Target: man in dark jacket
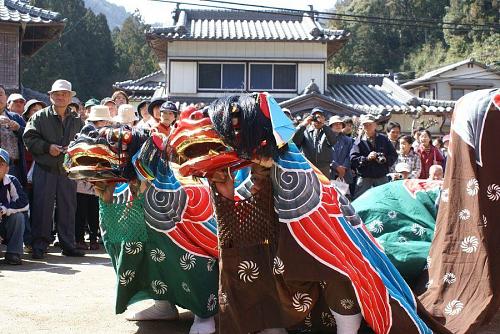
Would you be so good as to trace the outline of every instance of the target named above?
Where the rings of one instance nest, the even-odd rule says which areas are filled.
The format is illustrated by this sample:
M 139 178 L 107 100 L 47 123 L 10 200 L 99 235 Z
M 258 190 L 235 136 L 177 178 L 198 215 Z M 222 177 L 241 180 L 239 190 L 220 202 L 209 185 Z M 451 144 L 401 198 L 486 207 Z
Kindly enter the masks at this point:
M 356 198 L 372 187 L 387 183 L 388 179 L 389 167 L 392 166 L 397 159 L 397 153 L 394 147 L 387 137 L 381 134 L 377 133 L 376 129 L 377 125 L 375 119 L 372 115 L 363 115 L 359 118 L 363 127 L 364 133 L 356 139 L 350 152 L 352 168 L 356 170 L 358 176 L 356 184 L 356 188 L 354 198 Z
M 10 160 L 9 173 L 17 178 L 24 187 L 26 184 L 26 177 L 27 173 L 26 168 L 23 139 L 22 138 L 26 123 L 23 118 L 19 115 L 6 109 L 7 103 L 7 98 L 5 88 L 0 85 L 0 147 L 6 150 L 10 156 Z M 10 94 L 13 95 L 21 95 L 17 94 Z
M 65 80 L 56 80 L 49 92 L 52 105 L 41 110 L 31 117 L 26 127 L 23 138 L 28 151 L 32 153 L 35 164 L 33 172 L 33 200 L 32 221 L 33 251 L 32 258 L 37 259 L 42 259 L 50 241 L 53 218 L 54 206 L 57 206 L 56 214 L 57 230 L 63 255 L 70 256 L 84 256 L 83 252 L 75 248 L 75 221 L 76 199 L 76 183 L 68 178 L 63 167 L 64 155 L 68 145 L 83 126 L 82 119 L 68 107 L 75 92 L 71 90 L 71 83 Z
M 319 108 L 314 108 L 311 115 L 305 118 L 299 125 L 292 139 L 295 144 L 300 147 L 307 159 L 327 177 L 329 178 L 330 174 L 330 165 L 332 161 L 332 147 L 336 142 L 338 136 L 329 126 L 325 124 L 326 119 L 323 110 Z

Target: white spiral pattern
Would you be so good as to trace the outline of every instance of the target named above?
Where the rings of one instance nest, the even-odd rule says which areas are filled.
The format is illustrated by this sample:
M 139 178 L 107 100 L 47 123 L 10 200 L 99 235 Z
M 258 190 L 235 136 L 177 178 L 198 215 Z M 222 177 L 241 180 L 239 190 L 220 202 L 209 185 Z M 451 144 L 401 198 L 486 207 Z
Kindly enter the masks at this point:
M 393 210 L 392 210 L 388 212 L 388 217 L 391 219 L 395 219 L 397 216 L 397 212 Z
M 459 219 L 463 221 L 468 220 L 471 216 L 470 211 L 467 209 L 462 209 L 459 213 Z
M 380 233 L 382 232 L 384 228 L 384 224 L 382 221 L 378 220 L 373 220 L 372 222 L 368 224 L 368 230 L 373 233 Z
M 182 288 L 185 292 L 190 293 L 191 291 L 188 284 L 184 282 L 183 281 L 181 285 L 182 287 Z
M 352 299 L 341 299 L 340 304 L 341 302 L 341 306 L 345 309 L 348 310 L 352 309 L 355 303 L 354 302 Z
M 432 260 L 430 256 L 427 256 L 425 268 L 424 266 L 424 269 L 429 269 L 431 266 Z
M 304 321 L 305 326 L 309 328 L 311 328 L 312 327 L 311 314 L 310 312 L 305 318 Z
M 492 201 L 496 201 L 500 199 L 500 186 L 496 184 L 492 184 L 488 186 L 487 191 L 487 197 Z
M 321 288 L 324 289 L 325 289 L 327 285 L 326 281 L 320 281 L 319 283 Z
M 474 196 L 478 194 L 479 188 L 479 184 L 477 179 L 473 178 L 471 178 L 467 183 L 466 187 L 466 191 L 469 196 Z
M 461 248 L 463 252 L 471 254 L 470 253 L 476 252 L 479 244 L 478 238 L 474 236 L 469 236 L 465 238 L 464 239 L 461 243 Z
M 323 325 L 324 325 L 327 327 L 331 327 L 335 326 L 335 320 L 332 314 L 331 313 L 323 312 L 322 311 L 321 317 Z
M 448 272 L 443 276 L 443 282 L 448 284 L 452 284 L 456 282 L 456 275 L 454 273 Z
M 280 258 L 276 256 L 273 261 L 273 274 L 276 275 L 281 275 L 284 273 L 285 269 L 284 263 L 283 262 Z
M 210 311 L 214 311 L 217 305 L 217 299 L 215 295 L 216 294 L 211 294 L 209 297 L 207 304 L 207 310 Z
M 445 308 L 444 313 L 449 316 L 454 316 L 459 314 L 463 309 L 464 305 L 461 301 L 457 300 L 453 300 L 447 304 Z
M 432 286 L 434 281 L 432 280 L 434 279 L 429 279 L 429 280 L 426 284 L 425 286 L 427 290 L 428 289 Z
M 299 312 L 307 312 L 310 308 L 312 304 L 312 298 L 306 293 L 302 293 L 298 292 L 296 293 L 295 293 L 292 299 L 292 306 Z
M 216 259 L 214 258 L 210 258 L 207 262 L 207 270 L 208 272 L 212 272 L 215 264 L 216 264 Z
M 135 255 L 141 252 L 143 248 L 143 246 L 141 242 L 126 242 L 124 248 L 126 253 L 128 254 Z
M 183 270 L 189 270 L 193 269 L 196 263 L 196 259 L 193 254 L 187 253 L 185 253 L 180 259 L 180 265 Z
M 426 229 L 422 226 L 416 223 L 415 222 L 412 226 L 412 231 L 415 235 L 420 236 L 420 237 L 424 235 Z
M 487 222 L 487 217 L 484 215 L 482 215 L 482 225 L 485 227 L 487 227 L 488 221 Z
M 119 280 L 120 284 L 124 286 L 128 285 L 134 278 L 135 276 L 135 271 L 131 270 L 126 270 L 125 272 L 120 275 Z
M 165 253 L 161 250 L 157 248 L 152 250 L 151 250 L 150 254 L 151 258 L 154 262 L 163 262 L 166 258 L 166 257 Z
M 406 237 L 402 236 L 398 237 L 398 242 L 401 243 L 406 243 L 408 241 Z
M 441 193 L 441 200 L 446 203 L 449 201 L 449 189 L 443 189 Z
M 222 292 L 219 297 L 219 303 L 222 304 L 227 304 L 228 298 L 226 293 Z
M 152 291 L 153 290 L 155 294 L 160 295 L 167 293 L 168 289 L 167 285 L 162 281 L 158 280 L 155 280 L 151 282 Z
M 242 261 L 238 266 L 238 273 L 239 279 L 246 283 L 250 283 L 256 280 L 259 276 L 259 269 L 256 263 L 252 261 Z

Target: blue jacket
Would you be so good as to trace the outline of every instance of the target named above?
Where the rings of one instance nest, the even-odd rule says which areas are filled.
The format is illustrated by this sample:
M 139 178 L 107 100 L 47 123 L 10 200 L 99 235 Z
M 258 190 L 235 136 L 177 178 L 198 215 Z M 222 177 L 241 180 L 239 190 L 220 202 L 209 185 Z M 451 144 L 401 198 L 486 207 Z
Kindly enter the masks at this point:
M 23 134 L 25 129 L 26 123 L 24 119 L 19 115 L 13 112 L 11 112 L 5 109 L 5 115 L 11 120 L 16 122 L 21 126 L 18 130 L 14 132 L 18 139 L 19 161 L 18 165 L 20 176 L 19 182 L 24 186 L 27 182 L 26 162 L 25 159 L 25 150 L 23 138 Z
M 7 216 L 20 212 L 24 212 L 28 211 L 29 207 L 29 203 L 28 198 L 22 187 L 20 183 L 15 176 L 7 174 L 3 179 L 0 179 L 0 206 Z
M 372 147 L 371 144 L 360 136 L 355 140 L 350 153 L 352 168 L 357 171 L 357 174 L 363 177 L 374 178 L 379 178 L 385 176 L 389 173 L 389 167 L 392 166 L 397 159 L 398 155 L 393 145 L 388 138 L 384 135 L 377 133 L 375 140 L 375 147 Z M 373 151 L 384 154 L 386 158 L 386 163 L 381 164 L 374 160 L 369 161 L 367 157 L 371 151 Z
M 331 170 L 330 179 L 337 179 L 337 173 L 336 169 L 339 165 L 347 168 L 347 170 L 344 178 L 347 183 L 351 183 L 353 180 L 350 157 L 350 152 L 354 142 L 354 139 L 342 134 L 337 138 L 337 142 L 332 146 L 333 152 L 331 166 Z

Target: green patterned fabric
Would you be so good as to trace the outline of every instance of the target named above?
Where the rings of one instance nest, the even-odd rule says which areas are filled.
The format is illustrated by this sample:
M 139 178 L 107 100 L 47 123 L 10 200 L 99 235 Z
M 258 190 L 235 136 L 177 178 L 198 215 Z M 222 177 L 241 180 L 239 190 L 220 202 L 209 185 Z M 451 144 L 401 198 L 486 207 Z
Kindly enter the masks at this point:
M 100 201 L 100 220 L 105 248 L 110 256 L 117 275 L 117 289 L 116 312 L 123 313 L 130 304 L 144 299 L 167 300 L 174 304 L 190 310 L 195 314 L 201 317 L 208 317 L 214 315 L 217 311 L 218 266 L 216 259 L 199 257 L 189 253 L 179 247 L 164 233 L 153 230 L 145 223 L 143 207 L 144 196 L 140 196 L 133 201 L 123 204 L 108 204 Z
M 408 180 L 391 182 L 371 189 L 355 200 L 352 204 L 356 211 L 362 219 L 368 229 L 384 249 L 386 254 L 408 283 L 412 285 L 420 275 L 425 266 L 434 232 L 437 209 L 436 205 L 440 190 L 440 182 L 428 182 L 424 180 Z

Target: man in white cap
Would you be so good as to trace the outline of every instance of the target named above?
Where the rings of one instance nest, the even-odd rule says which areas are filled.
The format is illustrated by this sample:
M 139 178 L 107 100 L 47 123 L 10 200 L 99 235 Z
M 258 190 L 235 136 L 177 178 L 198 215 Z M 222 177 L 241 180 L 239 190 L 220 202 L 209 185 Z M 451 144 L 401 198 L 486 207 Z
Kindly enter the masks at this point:
M 83 126 L 83 120 L 68 107 L 76 93 L 72 89 L 71 83 L 61 79 L 55 81 L 50 92 L 51 105 L 41 110 L 31 117 L 27 125 L 23 136 L 27 150 L 31 152 L 36 163 L 33 172 L 33 194 L 32 221 L 33 251 L 32 258 L 37 259 L 42 259 L 50 241 L 53 220 L 54 206 L 57 206 L 56 217 L 59 240 L 63 255 L 70 256 L 84 256 L 83 251 L 75 249 L 75 221 L 76 199 L 76 183 L 68 178 L 63 167 L 64 155 L 68 145 Z
M 22 137 L 26 123 L 22 117 L 16 113 L 7 110 L 6 108 L 8 99 L 4 87 L 0 85 L 0 146 L 8 152 L 10 157 L 10 167 L 9 165 L 10 174 L 16 176 L 23 186 L 26 185 L 26 171 L 24 153 L 24 145 Z
M 17 93 L 13 93 L 11 94 L 10 94 L 7 100 L 7 107 L 10 111 L 15 113 L 21 116 L 24 110 L 24 107 L 26 103 L 26 100 L 21 94 Z
M 388 179 L 389 167 L 392 166 L 397 159 L 397 153 L 394 147 L 387 137 L 376 132 L 377 128 L 376 118 L 370 114 L 365 114 L 360 117 L 360 122 L 364 132 L 356 139 L 350 152 L 352 168 L 356 170 L 358 177 L 356 183 L 354 198 L 358 197 L 370 188 L 387 183 Z

